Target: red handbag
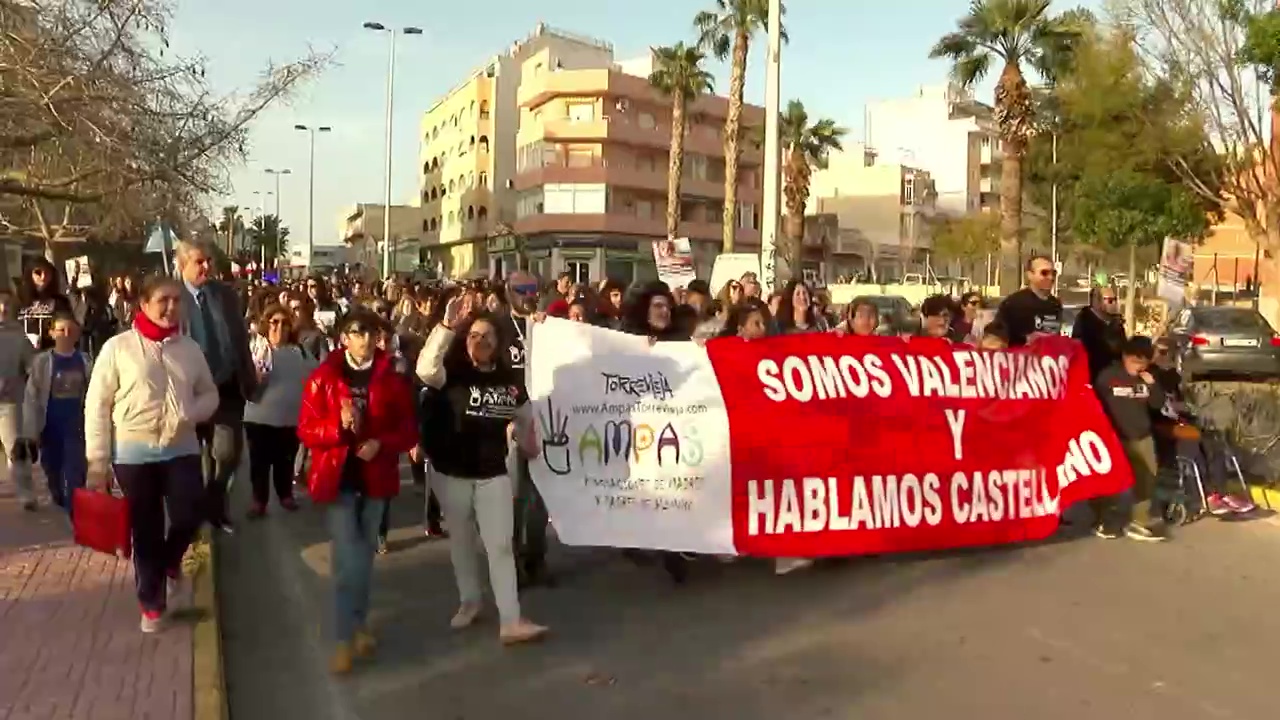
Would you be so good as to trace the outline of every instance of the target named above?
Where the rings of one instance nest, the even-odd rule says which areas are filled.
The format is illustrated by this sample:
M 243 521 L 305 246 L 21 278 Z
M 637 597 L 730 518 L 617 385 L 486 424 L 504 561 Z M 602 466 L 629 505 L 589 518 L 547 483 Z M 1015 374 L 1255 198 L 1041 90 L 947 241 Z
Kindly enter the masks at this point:
M 73 524 L 74 540 L 77 545 L 125 559 L 131 558 L 132 549 L 131 526 L 127 501 L 110 493 L 78 488 L 73 493 Z

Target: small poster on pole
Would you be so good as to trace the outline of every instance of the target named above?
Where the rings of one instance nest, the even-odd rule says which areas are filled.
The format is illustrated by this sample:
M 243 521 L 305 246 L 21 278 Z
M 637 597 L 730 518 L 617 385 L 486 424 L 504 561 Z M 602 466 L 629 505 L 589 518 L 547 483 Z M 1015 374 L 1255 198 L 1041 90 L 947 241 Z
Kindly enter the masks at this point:
M 77 288 L 84 288 L 91 287 L 93 283 L 93 279 L 89 259 L 87 255 L 83 255 L 72 258 L 66 260 L 64 264 L 68 283 Z
M 672 290 L 685 288 L 696 276 L 691 245 L 687 237 L 653 241 L 653 250 L 658 279 L 667 284 Z

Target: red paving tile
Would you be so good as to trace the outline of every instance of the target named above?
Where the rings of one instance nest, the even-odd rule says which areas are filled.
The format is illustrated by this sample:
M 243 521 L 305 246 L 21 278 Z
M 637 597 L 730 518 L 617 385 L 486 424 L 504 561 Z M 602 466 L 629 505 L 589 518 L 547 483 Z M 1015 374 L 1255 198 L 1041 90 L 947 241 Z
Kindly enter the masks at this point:
M 193 717 L 192 630 L 189 624 L 174 625 L 161 634 L 149 636 L 140 633 L 131 563 L 75 547 L 65 520 L 47 505 L 35 514 L 22 511 L 13 498 L 13 487 L 0 479 L 0 639 L 0 720 L 189 720 Z

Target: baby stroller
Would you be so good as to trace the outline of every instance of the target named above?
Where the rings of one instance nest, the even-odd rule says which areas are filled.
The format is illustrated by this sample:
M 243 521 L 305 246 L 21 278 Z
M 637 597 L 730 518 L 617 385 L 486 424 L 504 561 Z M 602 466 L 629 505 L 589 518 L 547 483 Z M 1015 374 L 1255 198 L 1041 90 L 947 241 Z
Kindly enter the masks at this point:
M 1210 465 L 1216 464 L 1223 474 L 1223 492 L 1233 475 L 1247 499 L 1249 491 L 1236 453 L 1222 432 L 1212 428 L 1188 414 L 1180 414 L 1176 420 L 1157 424 L 1156 440 L 1157 456 L 1160 460 L 1154 502 L 1166 522 L 1172 525 L 1186 525 L 1199 519 L 1209 513 L 1209 497 L 1206 490 L 1205 473 L 1211 471 Z M 1196 453 L 1184 452 L 1187 447 L 1198 448 Z

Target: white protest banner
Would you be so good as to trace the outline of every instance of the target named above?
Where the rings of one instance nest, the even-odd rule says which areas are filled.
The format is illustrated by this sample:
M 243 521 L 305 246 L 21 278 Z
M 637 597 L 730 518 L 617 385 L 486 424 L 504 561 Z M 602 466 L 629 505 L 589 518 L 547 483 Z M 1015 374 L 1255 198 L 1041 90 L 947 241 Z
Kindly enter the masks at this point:
M 530 473 L 545 501 L 560 540 L 570 545 L 648 548 L 714 554 L 735 554 L 732 527 L 728 418 L 713 368 L 704 349 L 692 343 L 660 343 L 650 347 L 648 339 L 551 317 L 533 327 L 527 388 L 542 441 L 542 456 L 530 462 Z

